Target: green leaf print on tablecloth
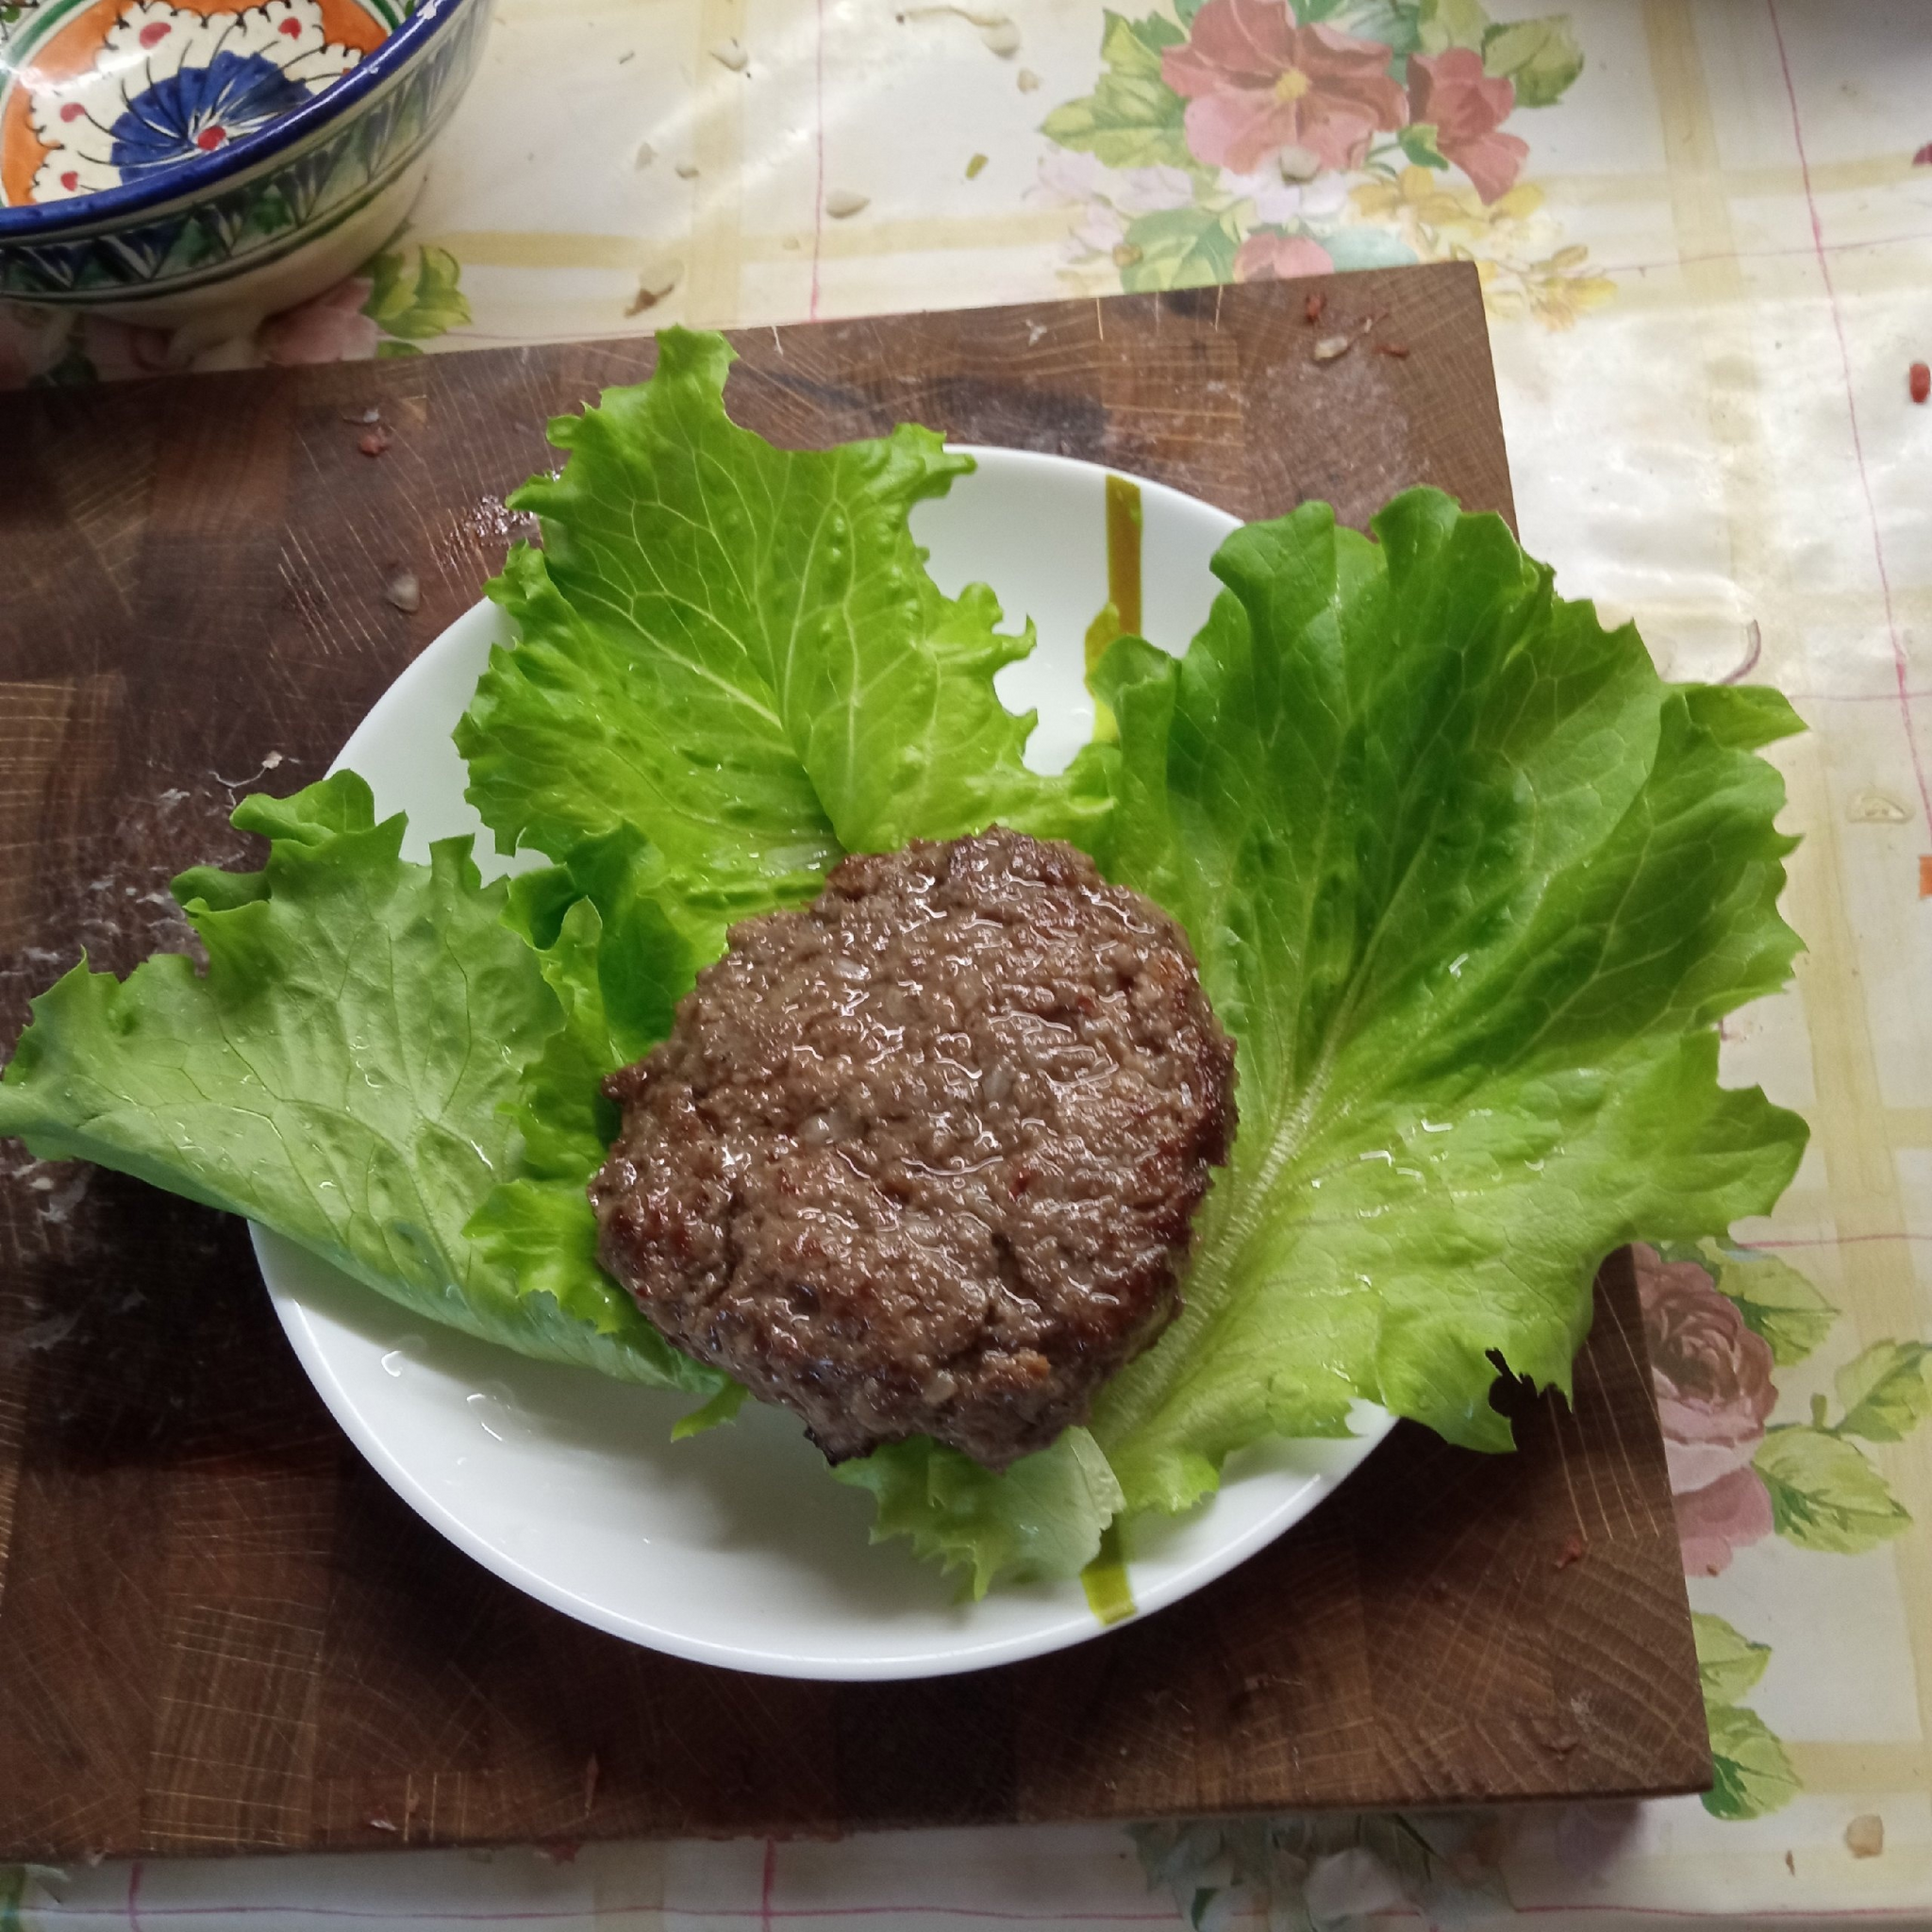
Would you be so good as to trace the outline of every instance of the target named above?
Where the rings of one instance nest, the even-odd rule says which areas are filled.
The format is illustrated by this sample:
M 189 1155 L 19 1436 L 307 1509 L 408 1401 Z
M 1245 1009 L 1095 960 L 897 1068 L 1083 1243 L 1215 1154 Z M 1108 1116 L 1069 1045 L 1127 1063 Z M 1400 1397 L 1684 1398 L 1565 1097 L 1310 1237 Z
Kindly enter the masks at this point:
M 1566 15 L 1487 28 L 1480 43 L 1485 74 L 1512 82 L 1517 105 L 1533 108 L 1554 105 L 1583 70 L 1584 58 Z
M 1040 130 L 1056 145 L 1041 164 L 1041 192 L 1083 208 L 1071 238 L 1067 273 L 1084 292 L 1162 290 L 1325 273 L 1332 269 L 1456 258 L 1475 262 L 1492 316 L 1530 316 L 1558 329 L 1614 292 L 1612 283 L 1590 271 L 1586 248 L 1563 244 L 1537 187 L 1521 178 L 1530 147 L 1519 132 L 1505 130 L 1518 110 L 1556 105 L 1583 69 L 1584 54 L 1565 16 L 1497 21 L 1475 0 L 1174 0 L 1174 13 L 1106 14 L 1094 91 L 1051 110 Z
M 1775 1532 L 1800 1547 L 1835 1554 L 1860 1554 L 1897 1534 L 1911 1521 L 1883 1478 L 1856 1445 L 1828 1429 L 1794 1425 L 1769 1433 L 1754 1462 L 1770 1496 Z
M 1436 125 L 1429 123 L 1411 124 L 1400 132 L 1399 143 L 1406 157 L 1415 165 L 1445 173 L 1451 166 L 1438 145 Z
M 1239 239 L 1227 217 L 1197 207 L 1156 211 L 1137 218 L 1127 228 L 1123 245 L 1115 251 L 1124 291 L 1181 289 L 1220 284 L 1232 278 Z
M 1881 1341 L 1838 1373 L 1834 1386 L 1845 1413 L 1838 1427 L 1839 1433 L 1884 1442 L 1898 1442 L 1932 1410 L 1932 1382 L 1928 1382 L 1925 1366 L 1932 1348 L 1922 1342 Z
M 1777 1367 L 1790 1367 L 1802 1361 L 1822 1343 L 1838 1313 L 1802 1274 L 1774 1256 L 1725 1251 L 1713 1242 L 1680 1254 L 1671 1250 L 1666 1258 L 1687 1258 L 1705 1268 L 1717 1291 L 1736 1306 L 1746 1326 L 1766 1341 Z
M 1191 161 L 1183 131 L 1183 102 L 1161 80 L 1163 51 L 1186 39 L 1180 25 L 1157 14 L 1135 23 L 1110 10 L 1105 14 L 1101 56 L 1108 65 L 1091 96 L 1058 107 L 1048 117 L 1042 130 L 1062 146 L 1093 154 L 1109 168 L 1126 169 L 1160 165 L 1187 168 Z
M 1770 1646 L 1749 1641 L 1722 1617 L 1693 1612 L 1692 1623 L 1713 1756 L 1714 1784 L 1702 1802 L 1715 1817 L 1739 1820 L 1763 1815 L 1787 1804 L 1802 1789 L 1779 1740 L 1757 1714 L 1738 1702 L 1757 1685 L 1772 1657 Z
M 1457 46 L 1479 48 L 1490 23 L 1486 9 L 1475 0 L 1424 0 L 1417 18 L 1421 51 L 1433 54 Z
M 1723 1820 L 1746 1820 L 1780 1809 L 1803 1789 L 1779 1740 L 1752 1710 L 1744 1707 L 1720 1707 L 1707 1712 L 1712 1744 L 1714 1779 L 1712 1790 L 1702 1796 L 1705 1809 Z
M 1400 58 L 1421 49 L 1420 8 L 1413 0 L 1301 0 L 1296 9 L 1302 24 L 1322 24 L 1363 40 L 1384 43 Z
M 421 354 L 417 344 L 472 322 L 471 308 L 460 288 L 460 263 L 448 250 L 425 244 L 418 249 L 378 253 L 360 272 L 373 285 L 360 311 L 376 324 L 383 336 L 375 353 L 382 358 Z
M 1801 1548 L 1835 1554 L 1859 1555 L 1901 1533 L 1912 1520 L 1879 1471 L 1853 1439 L 1888 1443 L 1900 1442 L 1932 1409 L 1932 1391 L 1924 1369 L 1932 1349 L 1923 1342 L 1886 1341 L 1874 1344 L 1836 1373 L 1834 1384 L 1842 1413 L 1837 1424 L 1827 1422 L 1829 1405 L 1823 1394 L 1813 1395 L 1809 1424 L 1770 1427 L 1754 1458 L 1754 1470 L 1768 1492 L 1774 1532 Z
M 1692 1613 L 1702 1690 L 1708 1705 L 1731 1705 L 1745 1697 L 1760 1679 L 1771 1656 L 1771 1646 L 1747 1640 L 1724 1619 L 1709 1614 Z

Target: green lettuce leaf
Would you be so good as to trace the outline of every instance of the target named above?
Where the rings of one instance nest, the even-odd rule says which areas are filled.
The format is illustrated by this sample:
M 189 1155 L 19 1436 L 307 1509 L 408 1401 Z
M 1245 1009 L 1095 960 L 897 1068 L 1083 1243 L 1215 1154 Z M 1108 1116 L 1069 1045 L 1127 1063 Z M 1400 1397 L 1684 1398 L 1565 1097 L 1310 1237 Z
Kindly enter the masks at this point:
M 1068 1428 L 1049 1448 L 1021 1459 L 1001 1475 L 988 1471 L 955 1449 L 920 1437 L 834 1466 L 837 1480 L 873 1491 L 876 1507 L 872 1541 L 908 1537 L 918 1557 L 939 1561 L 944 1570 L 964 1572 L 967 1593 L 981 1597 L 995 1578 L 1058 1578 L 1075 1575 L 1095 1557 L 1108 1524 L 1124 1507 L 1123 1491 L 1107 1459 L 1086 1428 Z
M 1032 648 L 1032 633 L 1000 635 L 998 603 L 983 585 L 949 600 L 932 583 L 908 525 L 910 510 L 973 467 L 930 431 L 904 425 L 888 437 L 819 451 L 781 451 L 728 419 L 722 390 L 733 354 L 722 339 L 672 328 L 658 336 L 658 367 L 648 384 L 606 392 L 598 408 L 551 424 L 551 441 L 572 454 L 558 475 L 533 479 L 508 501 L 541 519 L 544 548 L 516 545 L 490 593 L 517 621 L 518 642 L 496 652 L 456 737 L 472 774 L 468 794 L 506 853 L 526 844 L 566 861 L 583 841 L 632 827 L 647 839 L 665 870 L 658 894 L 675 912 L 679 891 L 698 888 L 735 907 L 808 899 L 844 850 L 892 850 L 915 836 L 948 838 L 1000 821 L 1050 836 L 1076 836 L 1106 812 L 1104 769 L 1095 754 L 1058 778 L 1035 775 L 1021 761 L 1034 718 L 1008 713 L 992 688 L 995 672 Z
M 1785 981 L 1797 941 L 1774 911 L 1790 841 L 1774 829 L 1782 781 L 1752 750 L 1797 723 L 1775 693 L 1664 687 L 1632 627 L 1606 633 L 1589 606 L 1564 603 L 1495 517 L 1465 517 L 1440 492 L 1415 491 L 1382 511 L 1373 544 L 1316 505 L 1232 535 L 1214 562 L 1225 589 L 1184 661 L 1124 639 L 1101 664 L 1097 685 L 1118 721 L 1123 771 L 1107 856 L 1112 876 L 1151 893 L 1187 924 L 1216 1011 L 1238 1041 L 1240 1135 L 1198 1224 L 1185 1313 L 1158 1345 L 1108 1385 L 1092 1424 L 1133 1508 L 1183 1508 L 1214 1487 L 1225 1455 L 1264 1436 L 1343 1433 L 1353 1400 L 1373 1400 L 1474 1448 L 1507 1447 L 1508 1425 L 1488 1400 L 1498 1366 L 1566 1392 L 1599 1261 L 1627 1239 L 1695 1238 L 1770 1208 L 1796 1168 L 1806 1128 L 1757 1091 L 1718 1087 L 1716 1020 Z
M 466 1229 L 481 1254 L 507 1276 L 568 1304 L 608 1297 L 621 1302 L 646 1329 L 650 1325 L 597 1262 L 597 1225 L 585 1191 L 619 1130 L 618 1111 L 600 1092 L 604 1075 L 641 1058 L 668 1033 L 675 1003 L 691 986 L 697 968 L 724 944 L 700 952 L 673 921 L 655 893 L 665 878 L 660 858 L 638 833 L 625 828 L 580 845 L 574 865 L 528 872 L 511 881 L 504 912 L 507 926 L 520 936 L 560 1008 L 562 1024 L 529 1061 L 506 1105 L 523 1138 L 521 1171 L 501 1180 L 479 1204 Z M 720 1391 L 726 1378 L 679 1355 L 681 1387 Z
M 286 799 L 244 798 L 233 823 L 272 841 L 265 869 L 249 874 L 198 868 L 175 880 L 175 892 L 208 956 L 204 973 L 185 955 L 156 956 L 123 981 L 78 965 L 34 1003 L 34 1018 L 0 1080 L 0 1135 L 18 1136 L 42 1159 L 88 1159 L 261 1223 L 420 1315 L 541 1358 L 581 1363 L 627 1379 L 709 1391 L 721 1379 L 669 1349 L 613 1283 L 554 1271 L 537 1285 L 493 1264 L 466 1231 L 471 1216 L 520 1168 L 520 1136 L 510 1115 L 529 1063 L 551 1064 L 565 1017 L 529 946 L 503 923 L 506 887 L 481 885 L 465 839 L 439 841 L 426 867 L 401 860 L 402 817 L 376 824 L 367 785 L 345 772 Z

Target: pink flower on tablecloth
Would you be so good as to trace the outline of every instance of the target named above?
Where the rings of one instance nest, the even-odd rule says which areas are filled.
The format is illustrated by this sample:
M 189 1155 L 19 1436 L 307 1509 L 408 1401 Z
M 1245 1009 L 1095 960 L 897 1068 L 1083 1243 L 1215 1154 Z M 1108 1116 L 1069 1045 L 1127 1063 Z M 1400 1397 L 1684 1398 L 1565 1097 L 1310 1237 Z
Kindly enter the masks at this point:
M 1241 243 L 1233 267 L 1237 282 L 1282 279 L 1332 273 L 1332 258 L 1323 245 L 1305 236 L 1291 236 L 1256 232 Z
M 260 327 L 257 341 L 265 362 L 285 365 L 366 360 L 375 358 L 381 332 L 375 322 L 361 311 L 374 287 L 369 278 L 354 277 L 301 306 L 267 320 Z
M 1296 25 L 1283 0 L 1208 0 L 1193 19 L 1189 41 L 1163 53 L 1162 75 L 1169 87 L 1188 100 L 1184 129 L 1190 149 L 1204 162 L 1247 175 L 1272 156 L 1296 150 L 1313 162 L 1300 172 L 1359 167 L 1374 133 L 1400 128 L 1407 119 L 1407 97 L 1388 73 L 1391 48 L 1324 25 Z
M 1695 1262 L 1665 1263 L 1654 1249 L 1641 1245 L 1633 1250 L 1657 1400 L 1687 1574 L 1715 1574 L 1728 1565 L 1734 1549 L 1762 1540 L 1773 1528 L 1768 1494 L 1752 1463 L 1776 1399 L 1770 1345 L 1746 1326 L 1735 1304 L 1717 1291 L 1707 1271 Z
M 1735 1550 L 1760 1541 L 1773 1532 L 1774 1522 L 1769 1493 L 1755 1468 L 1740 1468 L 1703 1488 L 1673 1496 L 1685 1574 L 1716 1575 L 1728 1568 Z
M 1443 157 L 1465 172 L 1485 205 L 1495 202 L 1513 186 L 1530 149 L 1524 140 L 1498 131 L 1515 106 L 1514 87 L 1508 79 L 1487 76 L 1480 54 L 1457 47 L 1435 56 L 1413 55 L 1407 64 L 1409 120 L 1436 126 L 1436 145 Z
M 169 371 L 172 337 L 167 330 L 90 314 L 81 318 L 79 342 L 81 352 L 98 378 L 107 381 L 137 379 Z

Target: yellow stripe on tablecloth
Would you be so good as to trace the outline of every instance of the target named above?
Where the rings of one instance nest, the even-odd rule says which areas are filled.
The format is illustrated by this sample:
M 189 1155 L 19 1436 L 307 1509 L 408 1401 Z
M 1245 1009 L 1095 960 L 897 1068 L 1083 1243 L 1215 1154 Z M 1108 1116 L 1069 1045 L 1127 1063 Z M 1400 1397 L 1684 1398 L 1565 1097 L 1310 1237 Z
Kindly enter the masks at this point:
M 1035 245 L 1059 242 L 1085 212 L 1073 207 L 987 215 L 903 220 L 868 220 L 862 225 L 828 226 L 820 242 L 821 259 L 856 258 L 908 253 L 953 253 L 1009 245 Z M 791 254 L 785 242 L 795 238 L 773 235 L 748 237 L 745 242 L 746 258 L 771 260 Z M 808 248 L 811 237 L 799 238 Z
M 1549 205 L 1571 208 L 1648 205 L 1670 198 L 1670 175 L 1606 170 L 1572 173 L 1537 168 L 1533 179 Z M 1814 193 L 1830 194 L 1892 187 L 1920 178 L 1904 147 L 1877 155 L 1829 161 L 1813 160 L 1810 172 Z M 1740 199 L 1803 195 L 1804 174 L 1794 163 L 1789 166 L 1742 168 L 1715 171 L 1715 179 L 1726 197 Z
M 424 245 L 443 248 L 456 255 L 466 270 L 476 267 L 539 270 L 636 270 L 663 253 L 663 246 L 632 234 L 501 230 L 454 230 L 423 236 Z
M 1698 298 L 1744 308 L 1760 321 L 1767 306 L 1786 301 L 1814 303 L 1818 300 L 1816 254 L 1808 241 L 1802 245 L 1726 251 L 1732 265 L 1749 270 L 1748 282 L 1740 273 L 1729 293 Z M 1884 238 L 1845 242 L 1833 250 L 1833 272 L 1842 293 L 1865 297 L 1924 293 L 1926 277 L 1923 254 L 1884 246 Z M 1685 244 L 1678 261 L 1639 258 L 1637 252 L 1604 246 L 1592 259 L 1592 271 L 1618 276 L 1617 306 L 1621 311 L 1636 313 L 1681 309 L 1683 299 L 1664 270 L 1687 274 L 1694 264 L 1694 251 Z M 1899 395 L 1904 396 L 1907 363 L 1902 357 L 1897 366 Z M 1932 239 L 1932 210 L 1924 222 L 1926 239 Z
M 855 258 L 913 251 L 947 252 L 1055 242 L 1064 236 L 1080 217 L 1081 209 L 1070 208 L 981 216 L 895 222 L 872 222 L 861 227 L 829 226 L 821 241 L 821 258 Z M 493 230 L 458 230 L 424 236 L 424 243 L 449 250 L 467 267 L 543 270 L 598 269 L 632 271 L 660 258 L 663 246 L 622 233 Z M 735 230 L 734 255 L 739 262 L 796 259 L 811 246 L 810 233 L 743 234 Z M 711 325 L 731 326 L 735 316 Z
M 1892 1792 L 1924 1789 L 1932 1782 L 1932 1757 L 1924 1745 L 1891 1741 L 1836 1742 L 1785 1741 L 1785 1753 L 1807 1790 L 1842 1793 Z
M 1680 625 L 1704 625 L 1724 622 L 1739 626 L 1740 599 L 1693 593 L 1677 602 L 1665 594 L 1645 594 L 1640 608 L 1601 595 L 1593 600 L 1607 623 L 1610 613 L 1629 613 L 1641 621 L 1654 648 L 1658 637 Z M 1868 588 L 1842 589 L 1779 585 L 1776 615 L 1788 630 L 1800 633 L 1807 625 L 1840 624 L 1847 619 L 1870 621 L 1874 596 Z M 1893 586 L 1893 608 L 1902 625 L 1932 626 L 1932 585 L 1920 588 Z M 1882 666 L 1886 702 L 1896 705 L 1895 680 L 1890 661 Z M 1744 641 L 1740 628 L 1740 658 Z M 1680 299 L 1670 306 L 1682 308 Z

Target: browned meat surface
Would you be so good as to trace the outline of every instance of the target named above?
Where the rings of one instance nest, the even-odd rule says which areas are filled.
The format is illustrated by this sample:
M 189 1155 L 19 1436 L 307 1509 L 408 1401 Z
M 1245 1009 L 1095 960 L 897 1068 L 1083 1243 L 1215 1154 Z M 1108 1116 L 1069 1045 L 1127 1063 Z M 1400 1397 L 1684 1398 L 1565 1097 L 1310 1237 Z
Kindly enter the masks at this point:
M 974 838 L 845 859 L 811 907 L 743 922 L 680 1007 L 671 1038 L 606 1083 L 623 1111 L 622 1133 L 591 1188 L 605 1262 L 670 1341 L 801 1414 L 832 1459 L 925 1433 L 998 1470 L 1085 1419 L 1105 1380 L 1152 1342 L 1176 1312 L 1191 1222 L 1235 1128 L 1233 1047 L 1209 1009 L 1182 930 L 1148 899 L 1105 883 L 1077 850 L 997 829 Z

